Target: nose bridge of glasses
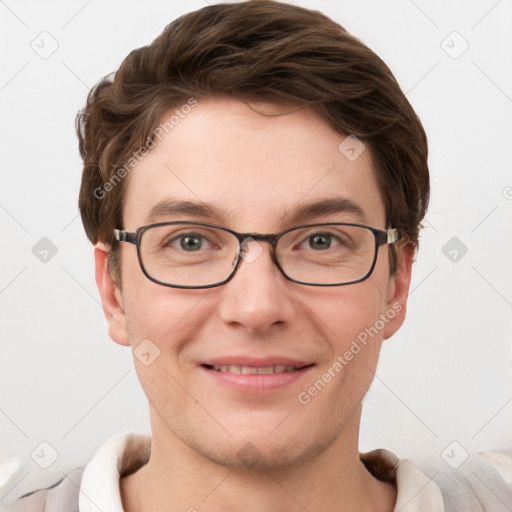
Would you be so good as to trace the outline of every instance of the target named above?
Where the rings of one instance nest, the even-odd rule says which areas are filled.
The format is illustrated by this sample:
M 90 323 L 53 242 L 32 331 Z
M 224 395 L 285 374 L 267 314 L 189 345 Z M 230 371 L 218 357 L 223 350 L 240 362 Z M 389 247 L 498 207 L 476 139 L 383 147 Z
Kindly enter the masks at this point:
M 267 235 L 256 233 L 244 233 L 239 236 L 239 257 L 247 263 L 253 263 L 264 251 L 264 247 L 260 242 L 267 242 L 271 247 L 271 258 L 273 261 L 275 257 L 272 250 L 274 248 L 276 241 L 276 235 Z M 256 242 L 253 244 L 250 242 Z
M 277 236 L 273 234 L 248 233 L 242 233 L 244 234 L 240 234 L 239 239 L 240 246 L 242 251 L 245 251 L 248 243 L 253 242 L 265 242 L 269 243 L 272 247 L 275 245 Z

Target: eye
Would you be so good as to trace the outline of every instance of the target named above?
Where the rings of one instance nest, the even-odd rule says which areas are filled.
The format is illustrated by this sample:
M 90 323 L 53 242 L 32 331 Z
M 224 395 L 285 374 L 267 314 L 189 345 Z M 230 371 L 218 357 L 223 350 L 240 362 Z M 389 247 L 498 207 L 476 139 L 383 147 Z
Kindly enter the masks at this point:
M 213 246 L 211 242 L 206 238 L 202 235 L 197 233 L 185 233 L 174 237 L 168 240 L 165 245 L 167 247 L 171 247 L 176 249 L 180 249 L 186 252 L 194 252 L 198 251 L 202 249 L 211 249 Z
M 325 232 L 318 232 L 307 235 L 307 237 L 299 246 L 300 249 L 311 249 L 317 251 L 324 251 L 336 247 L 340 248 L 348 246 L 348 241 L 343 239 L 343 233 L 336 234 Z
M 315 234 L 308 237 L 307 242 L 309 245 L 309 247 L 315 250 L 324 250 L 330 248 L 333 241 L 331 235 L 327 234 L 319 233 L 320 234 Z

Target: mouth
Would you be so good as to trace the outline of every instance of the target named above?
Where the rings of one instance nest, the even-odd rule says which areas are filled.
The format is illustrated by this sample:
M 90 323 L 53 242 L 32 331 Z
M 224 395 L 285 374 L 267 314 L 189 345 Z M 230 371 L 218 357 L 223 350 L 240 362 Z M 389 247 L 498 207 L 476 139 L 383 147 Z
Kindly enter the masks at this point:
M 204 364 L 202 366 L 208 369 L 223 373 L 228 373 L 244 375 L 260 375 L 279 374 L 298 371 L 304 368 L 313 365 L 303 365 L 299 366 L 278 364 L 279 365 L 263 366 L 245 366 L 232 364 L 230 365 L 214 365 Z
M 220 386 L 237 393 L 250 394 L 272 393 L 288 387 L 297 382 L 313 368 L 316 364 L 283 359 L 278 361 L 266 360 L 222 360 L 210 361 L 199 366 L 210 381 L 213 386 Z

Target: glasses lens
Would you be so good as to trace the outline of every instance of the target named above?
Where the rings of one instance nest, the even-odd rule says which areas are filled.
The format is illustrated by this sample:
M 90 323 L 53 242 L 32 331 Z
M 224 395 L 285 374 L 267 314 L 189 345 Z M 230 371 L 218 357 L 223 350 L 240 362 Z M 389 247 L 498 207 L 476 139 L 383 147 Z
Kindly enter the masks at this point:
M 190 224 L 176 224 L 172 225 L 153 226 L 143 233 L 140 245 L 141 258 L 144 269 L 151 278 L 166 284 L 178 286 L 207 286 L 224 281 L 231 273 L 236 262 L 238 247 L 238 239 L 230 233 L 221 229 L 206 226 Z
M 278 260 L 285 274 L 291 279 L 308 284 L 345 284 L 362 279 L 367 275 L 373 266 L 376 250 L 375 238 L 372 231 L 363 227 L 331 224 L 304 227 L 291 230 L 279 239 L 276 251 Z

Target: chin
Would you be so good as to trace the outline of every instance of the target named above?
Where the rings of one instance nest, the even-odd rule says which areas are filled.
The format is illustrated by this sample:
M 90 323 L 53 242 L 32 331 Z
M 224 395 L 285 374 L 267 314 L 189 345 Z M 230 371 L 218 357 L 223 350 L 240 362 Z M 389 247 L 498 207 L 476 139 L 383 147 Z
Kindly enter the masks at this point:
M 298 442 L 290 439 L 286 444 L 279 445 L 268 443 L 266 446 L 248 441 L 240 448 L 227 459 L 227 465 L 237 469 L 243 469 L 257 471 L 285 471 L 290 468 L 295 468 L 317 456 L 325 450 L 335 439 L 323 439 L 307 440 L 303 439 Z
M 282 431 L 278 433 L 277 430 L 268 435 L 271 430 L 263 430 L 258 428 L 253 424 L 251 429 L 247 428 L 238 433 L 232 438 L 223 435 L 221 439 L 209 440 L 207 434 L 201 439 L 199 438 L 184 440 L 191 448 L 205 458 L 214 463 L 231 469 L 259 471 L 283 471 L 317 457 L 333 443 L 337 437 L 337 432 L 327 432 L 323 428 L 312 431 L 305 430 L 305 425 L 298 422 L 293 424 L 294 431 L 290 431 L 290 427 L 281 426 Z

